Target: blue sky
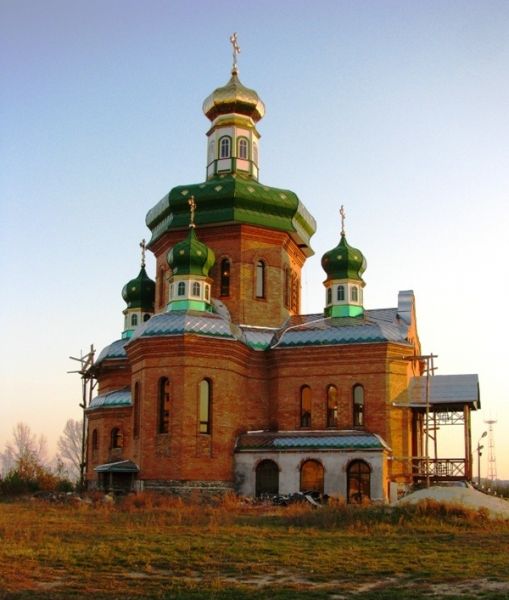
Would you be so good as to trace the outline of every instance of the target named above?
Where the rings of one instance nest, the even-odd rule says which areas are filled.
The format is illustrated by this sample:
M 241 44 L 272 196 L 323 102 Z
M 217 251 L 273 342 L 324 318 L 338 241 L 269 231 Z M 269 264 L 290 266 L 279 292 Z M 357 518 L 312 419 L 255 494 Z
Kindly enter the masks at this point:
M 261 123 L 260 178 L 265 184 L 293 189 L 317 220 L 318 230 L 312 241 L 316 254 L 308 261 L 303 278 L 304 311 L 317 312 L 323 309 L 321 255 L 339 239 L 339 205 L 346 205 L 348 240 L 367 256 L 365 303 L 367 308 L 395 307 L 399 289 L 415 290 L 419 331 L 424 352 L 437 354 L 438 373 L 479 373 L 483 408 L 473 419 L 474 444 L 485 428 L 483 419 L 494 418 L 498 475 L 509 479 L 509 381 L 506 374 L 508 327 L 504 312 L 508 297 L 507 240 L 509 221 L 509 4 L 505 1 L 286 1 L 230 2 L 130 0 L 45 1 L 3 0 L 0 4 L 0 155 L 0 262 L 4 291 L 0 385 L 0 450 L 17 421 L 26 421 L 36 433 L 45 433 L 53 447 L 68 418 L 79 418 L 80 379 L 65 372 L 75 367 L 68 358 L 93 344 L 99 349 L 118 337 L 123 325 L 121 288 L 139 269 L 139 241 L 149 233 L 144 224 L 146 212 L 174 185 L 204 180 L 207 120 L 201 112 L 202 101 L 212 90 L 228 80 L 231 61 L 230 34 L 237 30 L 241 49 L 239 64 L 242 83 L 257 90 L 268 108 Z

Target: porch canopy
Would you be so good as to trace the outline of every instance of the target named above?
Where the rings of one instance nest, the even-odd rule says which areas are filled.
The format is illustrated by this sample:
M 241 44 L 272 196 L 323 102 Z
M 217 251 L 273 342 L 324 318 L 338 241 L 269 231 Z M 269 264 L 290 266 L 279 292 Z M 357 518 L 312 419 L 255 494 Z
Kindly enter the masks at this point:
M 139 467 L 133 462 L 129 460 L 123 460 L 114 462 L 102 464 L 94 468 L 95 471 L 99 473 L 135 473 L 139 472 Z
M 476 410 L 480 409 L 480 397 L 478 375 L 474 374 L 467 374 L 465 375 L 437 375 L 429 377 L 429 405 L 430 411 L 437 412 L 456 410 L 460 407 L 469 406 L 471 410 Z M 424 376 L 420 376 L 411 378 L 408 391 L 409 393 L 409 407 L 426 410 L 426 390 L 428 377 Z

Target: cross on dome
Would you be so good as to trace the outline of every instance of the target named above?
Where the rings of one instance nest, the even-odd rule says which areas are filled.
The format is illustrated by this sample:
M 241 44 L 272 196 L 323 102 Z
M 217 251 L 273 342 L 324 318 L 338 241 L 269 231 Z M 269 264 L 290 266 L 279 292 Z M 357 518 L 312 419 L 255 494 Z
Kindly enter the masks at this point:
M 144 240 L 143 238 L 139 245 L 142 250 L 141 251 L 141 267 L 144 268 L 145 266 L 146 243 L 146 242 L 145 238 Z
M 194 197 L 195 196 L 191 196 L 188 201 L 188 202 L 190 209 L 190 219 L 189 228 L 195 228 L 194 218 L 195 218 L 196 203 Z
M 240 48 L 238 44 L 237 38 L 237 34 L 236 32 L 231 35 L 229 39 L 231 44 L 232 44 L 233 54 L 232 74 L 238 72 L 237 57 L 237 56 L 240 52 Z
M 339 211 L 341 219 L 341 235 L 344 236 L 345 234 L 345 230 L 344 226 L 346 217 L 346 215 L 343 204 L 341 206 L 340 211 Z

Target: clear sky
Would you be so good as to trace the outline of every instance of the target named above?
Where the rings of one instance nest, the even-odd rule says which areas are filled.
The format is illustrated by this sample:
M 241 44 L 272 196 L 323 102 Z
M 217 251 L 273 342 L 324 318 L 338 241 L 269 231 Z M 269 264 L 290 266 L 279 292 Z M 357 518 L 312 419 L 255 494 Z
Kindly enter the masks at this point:
M 27 422 L 34 432 L 46 434 L 52 449 L 68 418 L 80 418 L 80 377 L 65 372 L 76 367 L 68 358 L 93 344 L 98 350 L 119 337 L 123 327 L 121 287 L 139 271 L 139 240 L 150 235 L 144 224 L 145 214 L 172 186 L 204 180 L 208 121 L 200 110 L 203 98 L 228 80 L 231 63 L 230 33 L 238 31 L 240 80 L 257 91 L 267 106 L 266 117 L 259 123 L 261 182 L 294 190 L 317 220 L 318 230 L 312 241 L 316 253 L 306 266 L 303 279 L 304 312 L 322 311 L 324 298 L 320 256 L 339 242 L 339 205 L 346 205 L 348 240 L 367 256 L 365 308 L 396 307 L 398 290 L 413 289 L 416 295 L 418 324 L 423 353 L 435 352 L 439 374 L 479 373 L 483 409 L 473 417 L 474 445 L 486 427 L 482 420 L 496 418 L 495 439 L 498 477 L 509 478 L 509 327 L 505 311 L 508 297 L 509 169 L 509 3 L 505 0 L 348 0 L 172 1 L 152 0 L 0 0 L 0 212 L 0 262 L 3 298 L 0 388 L 0 450 L 18 421 Z M 150 255 L 147 270 L 154 277 L 154 261 Z

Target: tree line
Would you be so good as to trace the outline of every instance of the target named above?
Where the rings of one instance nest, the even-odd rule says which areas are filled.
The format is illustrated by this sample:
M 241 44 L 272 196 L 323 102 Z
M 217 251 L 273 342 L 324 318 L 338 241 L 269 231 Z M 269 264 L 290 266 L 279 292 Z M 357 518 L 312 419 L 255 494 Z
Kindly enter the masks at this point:
M 69 418 L 57 443 L 57 454 L 53 459 L 49 459 L 46 439 L 42 434 L 38 437 L 33 433 L 28 425 L 22 422 L 17 423 L 13 429 L 11 438 L 0 453 L 0 494 L 7 495 L 15 495 L 40 491 L 72 491 L 78 483 L 80 472 L 82 437 L 82 421 Z

